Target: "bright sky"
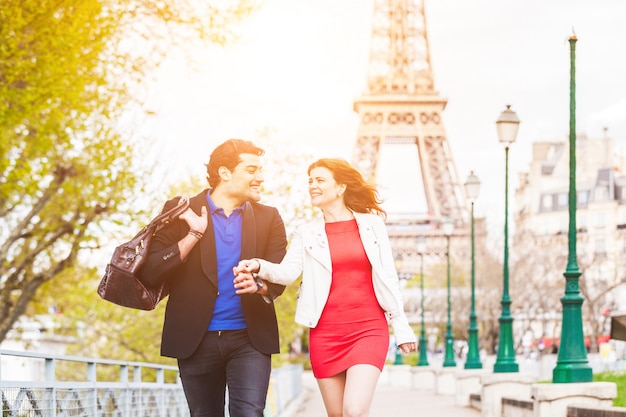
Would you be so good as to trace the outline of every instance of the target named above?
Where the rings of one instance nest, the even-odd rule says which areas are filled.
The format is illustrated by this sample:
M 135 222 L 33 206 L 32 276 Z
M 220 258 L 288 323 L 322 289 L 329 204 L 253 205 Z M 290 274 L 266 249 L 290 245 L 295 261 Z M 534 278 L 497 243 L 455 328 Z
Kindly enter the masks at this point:
M 512 205 L 517 172 L 528 170 L 532 140 L 567 140 L 569 125 L 569 45 L 567 40 L 574 30 L 577 36 L 577 131 L 593 138 L 603 138 L 603 126 L 619 144 L 618 149 L 626 149 L 626 0 L 427 0 L 426 11 L 435 87 L 449 101 L 443 116 L 461 182 L 473 169 L 482 181 L 481 193 L 476 204 L 476 215 L 487 217 L 489 229 L 500 233 L 504 207 L 504 151 L 496 138 L 495 120 L 508 103 L 522 120 L 517 140 L 510 150 L 510 201 Z M 273 128 L 275 140 L 296 143 L 316 156 L 336 156 L 351 159 L 358 121 L 351 104 L 365 89 L 373 4 L 373 0 L 266 0 L 261 10 L 244 22 L 239 43 L 225 48 L 211 47 L 198 52 L 194 68 L 186 67 L 186 61 L 178 55 L 164 65 L 162 75 L 153 92 L 151 103 L 158 116 L 149 128 L 158 138 L 165 158 L 175 171 L 194 169 L 199 176 L 212 148 L 228 137 L 256 138 L 260 129 Z

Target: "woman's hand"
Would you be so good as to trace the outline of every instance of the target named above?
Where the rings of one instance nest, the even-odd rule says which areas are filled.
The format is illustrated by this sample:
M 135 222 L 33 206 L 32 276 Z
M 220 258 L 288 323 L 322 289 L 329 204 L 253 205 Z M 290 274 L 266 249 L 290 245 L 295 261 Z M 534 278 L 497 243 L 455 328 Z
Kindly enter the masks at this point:
M 411 343 L 406 343 L 399 345 L 400 350 L 401 348 L 402 353 L 406 354 L 412 351 L 417 351 L 417 343 L 415 342 L 409 342 Z
M 236 276 L 241 273 L 258 273 L 260 269 L 260 265 L 258 261 L 254 259 L 248 260 L 241 260 L 238 265 L 233 268 L 234 275 Z
M 257 260 L 251 259 L 253 260 L 241 260 L 237 266 L 233 267 L 233 272 L 235 276 L 234 282 L 234 286 L 236 290 L 236 294 L 255 293 L 260 292 L 255 277 L 252 275 L 260 270 L 260 265 Z

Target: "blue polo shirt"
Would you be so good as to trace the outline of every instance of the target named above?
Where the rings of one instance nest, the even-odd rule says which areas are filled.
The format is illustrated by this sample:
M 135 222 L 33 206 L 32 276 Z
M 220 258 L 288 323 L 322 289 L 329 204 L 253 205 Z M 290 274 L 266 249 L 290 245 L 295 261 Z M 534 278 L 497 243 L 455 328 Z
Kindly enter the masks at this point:
M 238 263 L 241 255 L 242 233 L 242 217 L 244 205 L 237 208 L 227 217 L 222 208 L 217 208 L 207 192 L 207 201 L 209 206 L 216 246 L 216 252 L 218 279 L 218 292 L 212 317 L 208 330 L 236 330 L 246 328 L 246 323 L 241 304 L 240 296 L 235 293 L 233 269 Z

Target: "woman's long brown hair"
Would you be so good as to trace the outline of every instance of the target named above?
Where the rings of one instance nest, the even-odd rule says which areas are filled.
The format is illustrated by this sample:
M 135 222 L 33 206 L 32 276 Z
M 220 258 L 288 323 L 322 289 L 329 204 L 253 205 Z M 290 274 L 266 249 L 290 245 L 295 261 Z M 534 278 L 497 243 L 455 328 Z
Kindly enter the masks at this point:
M 353 211 L 363 213 L 373 213 L 385 217 L 386 213 L 380 205 L 382 202 L 376 187 L 366 182 L 360 172 L 346 161 L 342 159 L 330 158 L 322 158 L 312 163 L 307 170 L 309 176 L 312 169 L 320 167 L 328 169 L 332 174 L 335 181 L 339 184 L 347 185 L 344 194 L 344 200 L 347 207 Z

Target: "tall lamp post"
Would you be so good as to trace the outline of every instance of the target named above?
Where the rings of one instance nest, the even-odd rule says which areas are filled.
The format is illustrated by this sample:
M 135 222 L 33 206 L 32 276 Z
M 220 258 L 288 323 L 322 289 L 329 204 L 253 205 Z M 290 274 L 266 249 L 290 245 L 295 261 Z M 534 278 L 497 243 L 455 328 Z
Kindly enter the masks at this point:
M 421 300 L 421 326 L 419 342 L 419 353 L 417 366 L 427 366 L 429 365 L 427 357 L 427 342 L 425 330 L 424 292 L 424 255 L 426 251 L 426 241 L 424 237 L 420 235 L 417 242 L 417 251 L 420 258 L 420 278 Z
M 501 302 L 502 311 L 499 320 L 500 327 L 499 334 L 499 344 L 496 361 L 494 365 L 494 373 L 515 372 L 519 372 L 519 367 L 515 359 L 515 352 L 513 340 L 512 318 L 510 310 L 511 300 L 509 296 L 508 237 L 508 154 L 510 145 L 515 141 L 520 122 L 518 117 L 515 112 L 510 109 L 511 105 L 507 105 L 507 108 L 501 113 L 496 122 L 497 132 L 499 140 L 505 147 L 505 207 L 504 240 L 503 279 L 503 292 Z
M 446 252 L 447 264 L 447 316 L 446 339 L 445 359 L 444 357 L 443 367 L 456 367 L 453 342 L 451 316 L 451 287 L 450 264 L 450 237 L 454 228 L 453 219 L 447 218 L 442 221 L 442 228 L 443 232 L 446 237 L 447 248 Z
M 404 269 L 402 268 L 403 262 L 403 256 L 400 252 L 395 255 L 394 262 L 397 273 L 400 280 L 407 279 L 408 277 L 407 273 L 401 272 Z M 395 352 L 395 358 L 393 364 L 396 365 L 403 365 L 404 361 L 402 356 L 402 352 L 399 346 L 396 343 Z
M 575 35 L 569 38 L 570 48 L 570 116 L 569 149 L 570 158 L 569 171 L 569 217 L 568 240 L 568 261 L 564 275 L 566 279 L 565 294 L 561 299 L 562 307 L 562 320 L 561 341 L 558 353 L 557 365 L 553 371 L 553 383 L 574 382 L 590 382 L 593 378 L 592 370 L 587 361 L 582 324 L 582 309 L 583 298 L 580 294 L 579 287 L 579 278 L 581 274 L 577 263 L 576 236 L 576 155 L 575 78 L 575 46 L 577 39 Z
M 477 176 L 471 171 L 464 185 L 466 194 L 471 203 L 471 308 L 469 316 L 469 325 L 468 329 L 469 341 L 469 349 L 466 361 L 464 367 L 466 369 L 478 369 L 482 368 L 482 364 L 480 358 L 478 336 L 478 329 L 476 321 L 475 304 L 475 256 L 474 211 L 474 203 L 478 196 L 480 187 L 480 182 Z

